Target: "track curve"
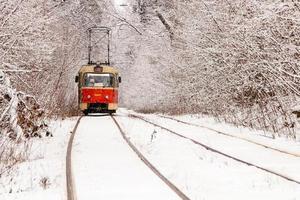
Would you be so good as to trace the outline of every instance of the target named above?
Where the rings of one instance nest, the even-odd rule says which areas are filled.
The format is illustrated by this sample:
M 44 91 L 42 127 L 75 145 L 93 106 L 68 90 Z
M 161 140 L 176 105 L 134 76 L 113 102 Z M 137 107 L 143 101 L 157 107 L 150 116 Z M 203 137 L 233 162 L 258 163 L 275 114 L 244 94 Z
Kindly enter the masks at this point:
M 67 199 L 70 200 L 76 200 L 76 196 L 74 184 L 73 180 L 72 167 L 71 160 L 72 162 L 72 148 L 75 135 L 78 127 L 83 116 L 81 116 L 77 121 L 75 126 L 73 130 L 68 143 L 66 161 L 66 174 L 67 192 Z
M 114 116 L 111 115 L 112 118 L 119 130 L 123 138 L 126 142 L 137 155 L 144 163 L 147 167 L 153 171 L 153 173 L 157 175 L 168 187 L 172 190 L 183 200 L 190 200 L 190 198 L 186 195 L 170 181 L 162 174 L 160 173 L 158 169 L 153 166 L 146 158 L 134 145 L 131 141 L 127 138 L 125 133 L 118 122 L 117 121 Z
M 190 198 L 186 195 L 169 180 L 161 173 L 160 173 L 158 169 L 153 166 L 146 158 L 134 145 L 131 141 L 127 138 L 125 133 L 118 122 L 112 114 L 111 117 L 114 123 L 117 127 L 122 137 L 126 142 L 129 146 L 145 165 L 160 179 L 175 193 L 176 193 L 179 198 L 183 200 L 190 200 Z M 70 200 L 77 200 L 75 184 L 73 180 L 72 167 L 72 149 L 74 138 L 76 134 L 76 132 L 81 120 L 84 116 L 81 116 L 77 121 L 75 126 L 70 137 L 68 144 L 66 160 L 66 171 L 67 193 L 67 199 Z
M 144 117 L 137 115 L 133 114 L 129 114 L 128 117 L 136 118 L 141 120 L 152 125 L 160 128 L 170 133 L 179 137 L 190 141 L 197 145 L 198 145 L 204 148 L 209 151 L 219 154 L 223 156 L 231 159 L 244 164 L 250 166 L 254 167 L 258 169 L 274 175 L 282 178 L 288 181 L 298 184 L 300 184 L 300 181 L 292 178 L 280 173 L 274 171 L 257 165 L 249 162 L 230 155 L 222 152 L 216 149 L 204 144 L 200 142 L 185 136 L 181 134 L 171 130 L 156 123 L 150 121 Z
M 262 144 L 258 142 L 252 141 L 252 140 L 237 136 L 236 136 L 216 130 L 212 128 L 201 125 L 191 123 L 180 120 L 170 117 L 162 115 L 156 115 L 158 116 L 162 118 L 163 118 L 175 121 L 183 124 L 206 129 L 214 132 L 217 134 L 223 135 L 229 137 L 241 140 L 257 145 L 268 149 L 288 155 L 296 157 L 300 157 L 300 154 L 298 154 L 283 150 L 275 148 Z

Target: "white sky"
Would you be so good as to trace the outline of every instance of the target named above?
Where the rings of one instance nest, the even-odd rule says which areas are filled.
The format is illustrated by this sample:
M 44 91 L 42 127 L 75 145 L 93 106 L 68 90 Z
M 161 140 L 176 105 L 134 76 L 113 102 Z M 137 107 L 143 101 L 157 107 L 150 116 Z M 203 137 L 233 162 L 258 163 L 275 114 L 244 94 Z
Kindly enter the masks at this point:
M 117 11 L 121 12 L 125 12 L 126 8 L 126 6 L 121 6 L 119 5 L 124 5 L 128 4 L 128 0 L 113 0 L 114 5 Z

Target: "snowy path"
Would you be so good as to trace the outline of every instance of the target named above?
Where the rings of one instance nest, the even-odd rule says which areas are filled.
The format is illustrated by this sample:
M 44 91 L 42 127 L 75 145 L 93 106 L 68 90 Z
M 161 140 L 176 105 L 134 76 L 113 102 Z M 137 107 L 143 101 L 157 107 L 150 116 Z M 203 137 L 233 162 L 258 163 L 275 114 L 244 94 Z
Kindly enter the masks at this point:
M 121 108 L 115 118 L 129 139 L 158 170 L 192 200 L 264 200 L 268 199 L 277 200 L 300 200 L 300 185 L 277 176 L 233 160 L 201 147 L 190 141 L 171 134 L 167 131 L 138 119 L 129 117 L 128 114 L 133 112 Z M 109 116 L 91 116 L 82 118 L 78 128 L 73 145 L 73 177 L 75 181 L 75 192 L 78 200 L 109 199 L 156 199 L 160 200 L 171 199 L 178 199 L 177 195 L 146 166 L 129 147 L 123 139 L 117 127 Z M 0 192 L 0 199 L 9 200 L 66 200 L 65 181 L 65 159 L 67 142 L 77 118 L 60 121 L 54 121 L 51 127 L 54 137 L 37 140 L 33 148 L 34 154 L 31 160 L 20 164 L 19 176 L 10 184 L 1 177 L 0 186 L 5 186 Z M 277 170 L 298 179 L 299 157 L 285 155 L 242 140 L 213 133 L 206 129 L 186 125 L 154 115 L 145 115 L 137 113 L 156 123 L 180 133 L 220 150 L 244 160 Z M 300 143 L 281 139 L 273 140 L 265 137 L 261 137 L 259 132 L 253 132 L 247 136 L 247 129 L 235 129 L 229 125 L 209 120 L 205 117 L 196 118 L 192 115 L 176 117 L 179 119 L 221 130 L 256 141 L 263 144 L 288 151 L 300 153 Z M 43 178 L 48 178 L 48 185 L 45 189 L 40 183 Z M 7 181 L 11 178 L 7 177 Z
M 117 119 L 127 131 L 127 135 L 135 145 L 137 145 L 144 154 L 165 174 L 186 194 L 193 200 L 198 199 L 254 199 L 293 200 L 300 199 L 300 185 L 254 167 L 249 166 L 231 159 L 207 150 L 197 145 L 190 141 L 171 134 L 167 131 L 147 123 L 141 120 L 132 118 L 127 116 L 128 111 L 122 110 Z M 236 139 L 210 133 L 206 130 L 185 125 L 153 115 L 143 115 L 156 123 L 199 141 L 204 143 L 221 151 L 232 155 L 246 161 L 279 171 L 290 176 L 294 179 L 298 179 L 299 162 L 299 158 L 272 151 L 268 149 Z
M 158 124 L 188 138 L 190 138 L 216 150 L 234 157 L 258 166 L 284 176 L 293 180 L 296 182 L 300 183 L 300 175 L 299 171 L 300 167 L 300 158 L 279 152 L 242 140 L 226 137 L 228 136 L 214 134 L 212 131 L 201 128 L 183 124 L 178 125 L 178 122 L 168 119 L 164 119 L 162 124 L 160 117 L 155 116 L 148 118 Z
M 91 116 L 82 118 L 76 134 L 73 145 L 73 156 L 72 160 L 73 176 L 75 184 L 77 200 L 110 199 L 108 200 L 120 199 L 124 200 L 128 199 L 133 200 L 147 199 L 151 200 L 156 199 L 179 199 L 175 193 L 157 177 L 153 173 L 148 167 L 144 165 L 122 138 L 116 126 L 109 116 Z

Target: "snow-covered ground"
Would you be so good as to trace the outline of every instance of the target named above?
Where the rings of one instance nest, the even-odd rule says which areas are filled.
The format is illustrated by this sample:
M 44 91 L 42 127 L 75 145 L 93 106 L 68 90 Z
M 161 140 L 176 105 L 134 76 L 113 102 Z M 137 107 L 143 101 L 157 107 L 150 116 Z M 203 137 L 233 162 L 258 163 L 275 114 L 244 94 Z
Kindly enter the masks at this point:
M 73 146 L 72 159 L 74 183 L 76 187 L 76 196 L 78 200 L 106 199 L 109 200 L 152 200 L 156 199 L 169 200 L 173 200 L 180 199 L 168 186 L 157 177 L 154 174 L 137 156 L 129 147 L 122 137 L 118 129 L 112 120 L 110 116 L 105 115 L 103 116 L 87 117 L 82 120 L 77 131 Z
M 190 141 L 170 134 L 166 131 L 135 118 L 128 117 L 129 111 L 121 108 L 116 117 L 130 139 L 145 156 L 162 174 L 168 178 L 192 200 L 232 200 L 249 199 L 263 200 L 267 199 L 278 200 L 300 200 L 300 185 L 253 167 L 238 162 L 207 150 Z M 75 136 L 73 150 L 73 175 L 75 182 L 77 199 L 162 199 L 179 199 L 171 190 L 146 167 L 127 145 L 110 117 L 106 116 L 90 116 L 82 119 Z M 32 159 L 28 162 L 20 164 L 17 178 L 10 184 L 7 179 L 1 179 L 0 199 L 10 200 L 39 199 L 59 200 L 66 198 L 65 165 L 65 159 L 68 140 L 76 119 L 52 122 L 51 126 L 54 137 L 39 139 L 34 145 Z M 210 130 L 193 126 L 186 125 L 154 115 L 143 115 L 152 121 L 179 133 L 185 135 L 238 158 L 278 172 L 300 181 L 300 158 L 287 155 L 238 139 L 217 134 Z M 276 139 L 265 137 L 264 133 L 244 128 L 237 128 L 227 124 L 216 122 L 213 118 L 186 115 L 175 117 L 181 120 L 205 126 L 276 148 L 295 153 L 300 154 L 300 143 L 292 140 L 280 138 Z M 44 188 L 41 183 L 42 178 L 49 179 L 49 184 Z
M 265 172 L 253 167 L 250 167 L 209 151 L 196 145 L 190 141 L 182 139 L 172 135 L 161 129 L 148 124 L 140 120 L 127 119 L 127 110 L 122 110 L 124 117 L 117 118 L 121 123 L 123 127 L 127 130 L 128 136 L 146 155 L 156 166 L 192 199 L 273 199 L 281 200 L 286 199 L 300 199 L 300 185 L 293 183 L 271 174 Z M 208 130 L 180 124 L 171 120 L 161 118 L 154 115 L 144 115 L 153 121 L 177 132 L 205 143 L 207 145 L 218 149 L 243 160 L 262 165 L 267 168 L 276 170 L 293 178 L 300 181 L 299 173 L 300 165 L 300 159 L 275 152 L 241 140 L 215 134 Z M 270 138 L 262 137 L 260 133 L 254 133 L 250 137 L 262 142 L 268 141 L 265 143 L 274 147 L 280 146 L 286 150 L 300 153 L 300 144 L 296 142 L 284 140 L 284 145 L 279 145 L 279 141 Z M 223 124 L 223 129 L 214 121 L 206 119 L 194 119 L 194 123 L 200 123 L 206 121 L 205 125 L 214 127 L 211 125 L 216 123 L 216 128 L 237 134 L 241 134 L 241 137 L 246 137 L 250 130 L 245 129 L 246 133 L 241 130 L 237 133 L 235 128 L 229 125 Z M 193 117 L 178 117 L 183 120 L 189 120 Z M 282 143 L 282 139 L 278 140 Z
M 0 178 L 0 200 L 7 200 L 60 200 L 65 199 L 66 194 L 65 189 L 65 159 L 67 147 L 67 143 L 71 132 L 76 122 L 76 118 L 71 119 L 51 121 L 49 125 L 50 131 L 53 135 L 53 137 L 49 137 L 38 139 L 34 139 L 31 150 L 30 160 L 17 165 L 14 175 L 15 179 L 11 180 L 12 176 L 6 177 L 5 176 Z

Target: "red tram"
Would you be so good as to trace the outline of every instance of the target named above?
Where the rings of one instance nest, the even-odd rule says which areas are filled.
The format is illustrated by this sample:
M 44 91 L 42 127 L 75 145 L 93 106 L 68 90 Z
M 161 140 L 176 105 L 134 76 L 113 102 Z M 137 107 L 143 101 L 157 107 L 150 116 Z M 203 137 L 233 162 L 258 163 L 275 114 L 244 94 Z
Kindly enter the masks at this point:
M 78 76 L 76 76 L 76 81 L 78 84 L 78 88 L 79 106 L 81 111 L 86 115 L 89 113 L 115 113 L 118 107 L 118 88 L 121 81 L 121 77 L 119 77 L 118 71 L 114 68 L 109 66 L 97 65 L 88 65 L 82 67 L 79 72 Z
M 118 89 L 121 78 L 116 68 L 110 66 L 110 34 L 111 30 L 106 27 L 95 27 L 88 29 L 89 37 L 88 60 L 88 65 L 82 66 L 76 78 L 76 83 L 78 83 L 78 102 L 80 110 L 86 115 L 90 113 L 115 113 L 118 107 Z M 97 49 L 93 46 L 98 42 L 101 42 L 101 44 L 107 45 L 107 60 L 102 64 L 96 64 L 91 60 L 92 54 L 92 50 Z M 94 42 L 91 34 L 98 31 L 102 33 L 107 34 L 107 41 L 101 41 L 97 35 Z M 94 57 L 98 60 L 99 51 Z

